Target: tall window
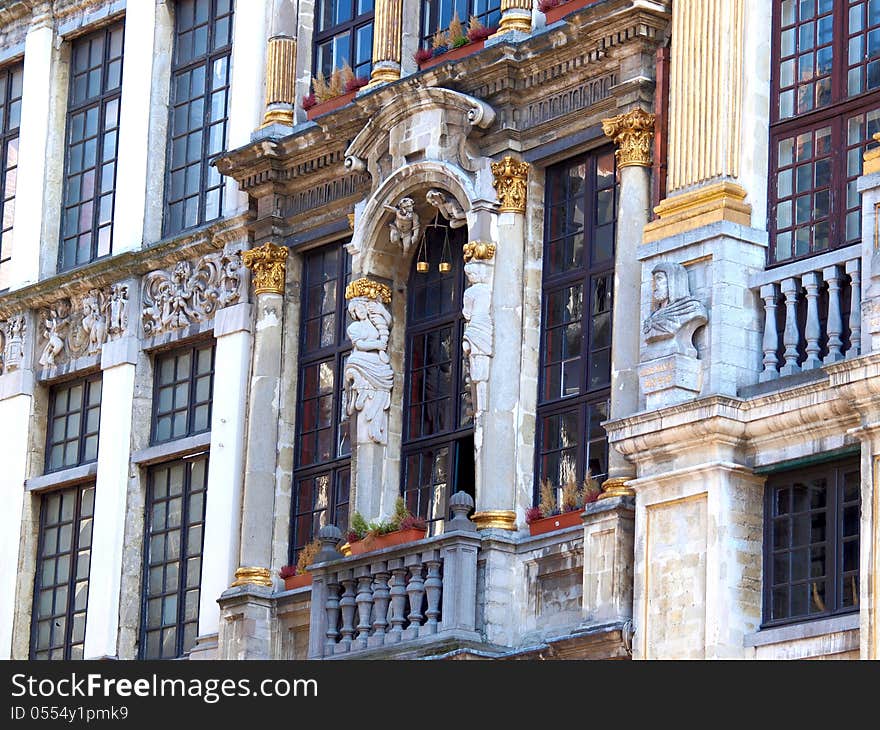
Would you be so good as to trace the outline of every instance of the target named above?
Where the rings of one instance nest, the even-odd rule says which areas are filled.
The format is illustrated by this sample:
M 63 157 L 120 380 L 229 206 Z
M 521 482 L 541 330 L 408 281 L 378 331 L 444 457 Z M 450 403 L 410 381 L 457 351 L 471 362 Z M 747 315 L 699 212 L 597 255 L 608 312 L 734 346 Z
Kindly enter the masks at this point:
M 226 143 L 232 38 L 233 0 L 179 0 L 175 6 L 175 41 L 171 85 L 171 111 L 169 129 L 168 172 L 166 178 L 164 234 L 171 235 L 220 217 L 223 205 L 223 180 L 216 168 L 209 165 L 210 159 L 223 151 Z
M 764 625 L 773 625 L 857 611 L 859 594 L 860 466 L 857 459 L 803 470 L 777 473 L 768 479 L 765 497 L 764 588 Z
M 98 437 L 100 417 L 102 384 L 100 375 L 54 386 L 50 391 L 50 409 L 48 422 L 45 467 L 46 473 L 96 461 L 98 450 Z
M 185 347 L 156 357 L 155 366 L 152 443 L 160 443 L 193 435 L 210 430 L 215 349 L 213 343 Z
M 860 196 L 856 188 L 856 179 L 862 172 L 862 154 L 880 129 L 880 6 L 876 0 L 778 0 L 774 3 L 773 64 L 771 107 L 770 263 L 785 262 L 857 242 L 861 236 Z
M 41 499 L 39 537 L 31 631 L 30 659 L 82 659 L 85 635 L 95 486 L 91 486 L 77 487 L 46 493 Z
M 465 31 L 470 19 L 473 15 L 487 28 L 495 28 L 500 24 L 501 10 L 501 0 L 422 0 L 422 47 L 430 47 L 434 34 L 438 31 L 446 31 L 449 27 L 451 21 L 456 11 Z
M 0 70 L 0 290 L 6 289 L 9 284 L 9 265 L 12 255 L 12 240 L 17 184 L 18 151 L 21 108 L 23 65 L 19 63 Z
M 558 488 L 572 480 L 580 482 L 588 475 L 601 480 L 607 473 L 607 437 L 600 423 L 608 418 L 611 354 L 614 249 L 617 199 L 613 150 L 605 148 L 547 169 L 539 389 L 536 489 L 545 477 Z
M 472 404 L 467 379 L 467 360 L 462 351 L 463 318 L 462 303 L 464 284 L 462 246 L 466 241 L 466 227 L 449 231 L 449 247 L 443 245 L 444 230 L 427 227 L 425 236 L 428 271 L 423 273 L 415 269 L 418 261 L 414 260 L 408 288 L 406 347 L 406 370 L 402 459 L 402 492 L 409 510 L 434 524 L 431 530 L 440 530 L 446 515 L 449 495 L 461 490 L 474 495 L 474 457 Z M 438 270 L 441 261 L 451 264 L 451 270 L 445 273 Z
M 335 524 L 345 531 L 348 525 L 350 478 L 350 445 L 348 423 L 345 419 L 341 375 L 351 346 L 346 334 L 347 317 L 344 291 L 351 277 L 351 259 L 340 244 L 333 244 L 305 254 L 304 260 L 302 312 L 300 347 L 296 464 L 290 556 L 290 564 L 295 564 L 299 551 L 316 536 L 319 528 L 326 524 Z
M 371 69 L 373 34 L 373 19 L 374 5 L 373 0 L 319 0 L 316 4 L 314 45 L 315 49 L 314 74 L 322 73 L 325 78 L 329 78 L 334 69 L 341 69 L 346 63 L 353 69 L 355 76 L 370 78 Z
M 205 454 L 152 467 L 149 472 L 148 485 L 143 601 L 140 653 L 142 659 L 168 659 L 183 656 L 193 648 L 198 632 L 198 624 L 208 466 L 208 458 Z
M 124 24 L 120 22 L 74 41 L 71 49 L 70 82 L 68 100 L 65 177 L 63 195 L 62 238 L 59 269 L 68 269 L 111 254 L 121 91 Z

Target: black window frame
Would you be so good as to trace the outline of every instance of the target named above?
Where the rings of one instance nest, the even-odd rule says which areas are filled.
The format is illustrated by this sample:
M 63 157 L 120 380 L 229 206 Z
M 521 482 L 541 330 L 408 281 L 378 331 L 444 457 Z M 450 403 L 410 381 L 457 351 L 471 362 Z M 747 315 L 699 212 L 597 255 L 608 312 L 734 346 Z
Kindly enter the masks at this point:
M 169 114 L 163 201 L 163 236 L 170 237 L 222 218 L 225 200 L 225 179 L 210 162 L 226 148 L 228 138 L 235 1 L 231 0 L 200 0 L 210 5 L 207 21 L 200 21 L 196 13 L 197 5 L 193 6 L 193 24 L 182 27 L 180 6 L 184 3 L 175 2 L 172 61 L 169 98 Z M 203 28 L 206 29 L 206 52 L 181 60 L 182 38 Z M 192 92 L 183 101 L 178 96 L 178 90 L 186 77 L 188 85 L 199 68 L 204 68 L 204 86 L 201 96 Z M 194 126 L 188 121 L 181 132 L 175 128 L 177 111 L 183 108 L 187 121 L 200 103 L 202 107 L 200 126 Z M 211 96 L 222 92 L 226 94 L 222 119 L 213 118 Z M 198 160 L 190 161 L 187 149 L 189 137 L 201 136 Z M 187 170 L 198 165 L 198 192 L 187 191 Z M 215 65 L 225 59 L 225 82 L 216 86 L 211 81 Z M 222 125 L 223 131 L 219 149 L 211 149 L 211 128 Z M 196 199 L 197 212 L 195 221 L 187 222 L 187 201 Z M 217 190 L 217 214 L 208 216 L 208 196 Z M 176 142 L 183 139 L 183 164 L 176 164 Z M 224 29 L 228 35 L 228 42 L 214 49 L 216 37 Z M 177 173 L 181 174 L 182 188 L 179 196 L 172 197 Z M 181 204 L 180 223 L 176 223 L 174 207 Z M 228 12 L 221 11 L 220 3 L 228 7 Z
M 420 0 L 420 48 L 431 48 L 433 37 L 437 31 L 447 32 L 449 28 L 448 21 L 445 26 L 440 27 L 441 3 L 450 2 L 453 11 L 459 10 L 458 17 L 466 33 L 471 16 L 476 16 L 487 29 L 497 28 L 500 23 L 502 7 L 501 0 L 486 0 L 487 7 L 478 10 L 474 7 L 481 0 Z
M 213 393 L 216 364 L 216 341 L 212 339 L 195 341 L 185 345 L 157 353 L 154 357 L 153 392 L 152 398 L 150 444 L 154 445 L 167 443 L 210 431 L 213 412 Z M 173 431 L 173 415 L 184 410 L 176 405 L 174 390 L 183 383 L 188 383 L 188 395 L 186 409 L 186 433 L 175 435 Z M 211 366 L 209 373 L 198 373 L 198 353 L 208 348 L 211 349 Z M 169 359 L 174 359 L 175 380 L 166 383 L 161 383 L 161 374 L 162 364 Z M 172 418 L 171 435 L 164 439 L 158 439 L 157 434 L 160 419 L 170 414 Z M 209 396 L 204 400 L 197 400 L 197 380 L 210 376 Z M 165 411 L 159 411 L 161 392 L 168 388 L 172 389 L 172 409 Z M 177 378 L 178 360 L 185 355 L 189 355 L 190 360 L 187 378 Z M 194 423 L 197 409 L 205 406 L 208 410 L 205 428 L 196 429 Z
M 97 461 L 100 442 L 99 433 L 103 391 L 102 372 L 92 374 L 54 384 L 49 388 L 49 409 L 47 423 L 44 460 L 44 474 L 49 474 Z M 61 418 L 68 418 L 76 412 L 79 417 L 79 428 L 77 438 L 77 461 L 72 464 L 63 463 L 53 468 L 50 461 L 52 449 L 57 445 L 70 443 L 74 439 L 66 438 L 59 441 L 53 441 L 53 428 L 55 420 Z M 63 414 L 58 412 L 56 402 L 59 391 L 64 390 L 68 391 L 67 400 L 69 409 L 70 390 L 80 384 L 83 388 L 79 410 L 64 410 Z M 93 437 L 97 439 L 94 459 L 85 459 L 85 450 L 87 439 Z M 98 411 L 98 423 L 95 430 L 87 430 L 88 422 L 88 411 L 96 407 Z M 89 404 L 93 386 L 96 382 L 101 389 L 98 404 Z
M 335 4 L 339 0 L 318 0 L 315 4 L 312 64 L 313 75 L 317 77 L 319 70 L 327 80 L 334 69 L 321 69 L 319 56 L 321 46 L 336 37 L 347 34 L 349 38 L 349 58 L 347 62 L 352 69 L 356 77 L 370 78 L 372 66 L 372 46 L 375 42 L 375 25 L 374 0 L 370 0 L 370 10 L 360 14 L 354 15 L 361 0 L 345 0 L 351 3 L 352 10 L 350 19 L 337 24 L 330 25 L 323 30 L 319 30 L 319 19 L 324 2 Z M 367 25 L 372 26 L 371 37 L 371 46 L 368 60 L 358 64 L 354 63 L 359 31 Z M 359 73 L 358 69 L 365 65 L 365 73 Z
M 4 81 L 3 93 L 0 97 L 0 292 L 8 288 L 4 283 L 3 269 L 10 265 L 12 255 L 13 233 L 15 214 L 15 203 L 17 190 L 18 144 L 20 133 L 21 104 L 23 91 L 23 61 L 18 61 L 0 68 L 0 76 Z M 15 116 L 19 121 L 13 126 L 10 121 Z M 19 87 L 18 95 L 13 94 L 16 83 Z M 13 145 L 15 152 L 15 160 L 11 161 Z M 9 113 L 14 109 L 18 109 L 15 114 Z
M 115 202 L 118 163 L 125 38 L 125 19 L 120 19 L 95 31 L 74 39 L 71 44 L 70 78 L 67 97 L 62 205 L 58 257 L 58 272 L 66 271 L 112 255 L 113 236 L 115 225 Z M 88 44 L 87 55 L 90 59 L 92 44 L 100 38 L 102 43 L 102 56 L 100 65 L 93 65 L 89 60 L 86 69 L 77 69 L 77 57 L 81 48 Z M 100 92 L 96 95 L 90 94 L 81 100 L 76 101 L 76 85 L 81 78 L 88 89 L 91 74 L 100 69 Z M 83 197 L 82 191 L 84 178 L 92 168 L 94 172 L 91 197 Z M 89 231 L 83 231 L 81 221 L 83 207 L 92 205 Z M 93 135 L 87 132 L 88 113 L 97 110 L 96 130 Z M 89 256 L 84 259 L 80 258 L 80 240 L 87 235 L 89 239 Z M 111 56 L 112 47 L 111 38 L 116 33 L 120 34 L 119 56 Z M 90 167 L 84 155 L 91 141 L 94 141 L 94 162 Z M 108 89 L 107 84 L 112 77 L 111 68 L 118 63 L 118 84 Z M 81 162 L 74 168 L 72 164 L 74 147 L 81 147 Z M 109 219 L 102 215 L 102 201 L 105 197 L 110 200 Z M 116 109 L 115 125 L 108 125 L 107 115 L 114 104 Z M 81 135 L 74 141 L 73 136 L 77 128 L 75 119 L 82 117 Z M 112 183 L 108 185 L 105 180 L 107 169 L 112 164 Z M 69 260 L 66 249 L 68 240 L 72 242 L 73 259 Z M 113 139 L 113 154 L 108 156 L 108 145 Z M 107 230 L 106 246 L 101 241 L 102 233 Z M 75 213 L 75 222 L 70 218 Z
M 345 408 L 342 378 L 345 361 L 352 348 L 345 329 L 349 321 L 345 290 L 351 279 L 351 258 L 345 248 L 345 242 L 334 242 L 303 253 L 300 330 L 297 377 L 297 410 L 295 448 L 295 465 L 292 483 L 291 518 L 288 555 L 289 564 L 294 565 L 302 548 L 315 538 L 320 527 L 331 523 L 346 531 L 349 523 L 351 487 L 351 433 L 341 433 L 348 428 L 349 422 L 344 412 Z M 316 401 L 321 397 L 317 389 L 314 398 L 306 398 L 306 371 L 332 362 L 334 380 L 332 395 L 332 418 L 329 428 L 304 430 L 306 401 Z M 324 310 L 321 303 L 314 310 L 310 297 L 319 295 L 327 281 L 334 281 L 335 303 L 333 310 Z M 314 460 L 303 462 L 303 440 L 306 433 L 316 434 Z M 318 451 L 318 430 L 329 430 L 331 450 L 327 458 L 322 458 Z M 332 343 L 321 347 L 322 322 L 332 316 Z M 324 496 L 326 504 L 319 503 L 318 479 L 328 479 Z M 334 252 L 336 257 L 332 270 L 333 276 L 327 277 L 326 256 Z M 321 259 L 321 281 L 312 281 L 317 259 Z M 309 341 L 317 333 L 318 346 L 308 347 Z M 303 490 L 308 480 L 313 484 L 307 495 Z M 318 332 L 309 334 L 313 322 Z M 303 534 L 306 519 L 309 525 L 307 534 Z M 316 404 L 316 419 L 320 407 Z
M 851 457 L 802 468 L 774 472 L 769 475 L 764 492 L 762 623 L 761 628 L 768 628 L 789 625 L 859 612 L 859 593 L 858 578 L 861 570 L 859 550 L 860 534 L 861 483 L 860 462 L 858 457 Z M 792 614 L 792 587 L 816 583 L 815 578 L 834 586 L 830 596 L 825 594 L 826 609 L 812 612 Z M 798 511 L 794 509 L 793 485 L 822 477 L 828 482 L 823 506 L 815 506 L 811 503 L 808 509 Z M 799 550 L 808 550 L 812 561 L 812 549 L 823 549 L 826 554 L 827 574 L 812 575 L 812 562 L 801 577 L 793 578 L 791 554 Z M 796 528 L 792 520 L 799 515 L 810 515 L 809 541 L 794 543 Z M 774 618 L 774 589 L 786 589 L 787 615 L 780 618 Z M 844 535 L 844 518 L 847 509 L 857 508 L 857 527 L 855 535 Z M 855 555 L 856 569 L 844 570 L 844 544 L 856 543 Z M 843 579 L 855 577 L 853 605 L 844 605 Z M 824 512 L 823 539 L 813 541 L 813 515 Z M 846 476 L 856 475 L 856 499 L 846 500 Z M 775 558 L 786 556 L 786 580 L 777 580 Z M 789 512 L 777 512 L 779 493 L 787 489 L 790 493 L 788 498 Z M 811 600 L 817 603 L 815 588 L 810 588 L 806 604 L 809 608 Z M 789 542 L 777 549 L 777 534 L 781 539 L 789 535 Z M 784 522 L 786 528 L 775 533 L 775 524 Z M 830 547 L 831 555 L 827 556 Z
M 45 652 L 37 646 L 41 624 L 48 619 L 50 641 L 60 618 L 64 616 L 64 639 L 60 648 L 64 656 L 55 658 L 60 660 L 83 659 L 87 621 L 88 595 L 90 588 L 91 555 L 94 519 L 95 483 L 91 482 L 41 493 L 38 541 L 31 619 L 29 654 L 31 660 L 53 658 L 37 656 Z M 62 508 L 65 495 L 72 496 L 75 501 L 71 520 L 59 519 L 51 523 L 47 522 L 47 506 L 54 497 L 59 497 L 59 512 Z M 66 525 L 70 525 L 70 550 L 47 553 L 46 541 L 49 530 L 55 530 L 56 547 L 61 539 L 61 532 Z M 40 600 L 41 592 L 52 590 L 53 610 L 51 616 L 40 618 Z M 68 577 L 66 581 L 58 581 L 58 559 L 67 555 Z M 80 610 L 76 606 L 76 584 L 86 583 L 84 604 Z M 54 603 L 58 596 L 58 589 L 66 589 L 66 599 L 63 613 L 54 610 Z M 48 586 L 43 582 L 46 560 L 52 560 L 54 582 Z M 74 640 L 74 625 L 78 615 L 83 616 L 82 635 L 80 640 Z M 88 551 L 86 577 L 80 578 L 80 567 L 81 551 Z M 91 511 L 83 515 L 84 502 Z M 90 490 L 90 499 L 84 500 L 85 493 Z M 72 656 L 78 647 L 80 657 Z M 84 539 L 88 539 L 88 545 L 83 547 Z M 50 646 L 47 651 L 51 654 L 54 649 Z M 88 525 L 84 525 L 85 519 L 90 521 Z
M 539 503 L 541 482 L 544 477 L 543 460 L 545 455 L 576 448 L 575 469 L 577 482 L 583 481 L 588 471 L 600 483 L 607 477 L 608 455 L 607 435 L 599 423 L 610 414 L 610 381 L 615 259 L 619 187 L 616 162 L 612 145 L 602 145 L 546 168 L 544 235 L 538 387 L 534 465 L 533 504 Z M 548 309 L 552 295 L 579 286 L 582 290 L 578 390 L 575 394 L 546 397 L 548 367 L 550 363 L 547 343 L 549 329 L 563 329 L 562 325 L 548 328 Z M 607 345 L 599 349 L 608 352 L 607 380 L 595 386 L 589 384 L 591 356 L 594 352 L 593 316 L 607 314 Z M 564 448 L 546 448 L 545 421 L 572 413 L 578 421 L 574 431 L 581 437 L 577 444 Z M 581 164 L 585 166 L 584 184 L 580 194 L 571 195 L 569 183 L 564 182 L 567 172 Z M 601 224 L 598 219 L 598 195 L 611 191 L 611 218 Z M 592 243 L 598 240 L 597 229 L 611 225 L 610 238 L 606 235 L 607 257 L 601 259 Z M 608 284 L 601 297 L 608 302 L 607 309 L 594 311 L 594 283 L 603 280 Z M 599 165 L 602 160 L 611 162 L 611 185 L 599 185 Z M 582 195 L 584 225 L 574 225 L 573 208 Z M 550 267 L 554 243 L 562 246 L 561 268 Z M 570 249 L 572 258 L 580 237 L 581 265 L 570 265 L 565 261 Z M 595 447 L 601 450 L 600 458 L 605 470 L 595 474 L 591 468 Z M 562 228 L 551 219 L 560 208 L 563 212 Z M 563 180 L 561 188 L 554 186 L 554 178 L 558 175 Z M 550 482 L 558 489 L 564 486 L 551 477 Z M 561 189 L 564 193 L 558 198 L 553 196 Z M 561 370 L 560 387 L 564 383 Z

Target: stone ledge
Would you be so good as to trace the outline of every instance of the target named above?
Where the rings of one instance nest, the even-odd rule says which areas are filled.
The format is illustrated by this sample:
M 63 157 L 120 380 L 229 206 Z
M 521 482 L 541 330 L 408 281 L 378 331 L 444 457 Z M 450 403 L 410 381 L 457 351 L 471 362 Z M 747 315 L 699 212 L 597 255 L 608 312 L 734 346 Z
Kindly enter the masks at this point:
M 783 376 L 770 380 L 738 388 L 738 397 L 746 399 L 753 398 L 771 393 L 791 389 L 809 383 L 821 381 L 827 381 L 829 377 L 822 367 L 811 370 L 806 370 L 791 375 Z
M 205 450 L 210 448 L 211 432 L 208 431 L 197 435 L 168 442 L 145 448 L 132 453 L 131 458 L 132 463 L 142 466 L 146 466 L 155 463 Z
M 15 397 L 20 395 L 33 396 L 35 388 L 35 378 L 32 370 L 17 370 L 0 376 L 0 401 Z
M 791 625 L 765 629 L 746 635 L 743 642 L 745 647 L 757 647 L 772 644 L 813 638 L 828 634 L 845 632 L 859 629 L 860 623 L 858 612 L 848 615 L 800 623 Z
M 66 469 L 59 470 L 25 480 L 24 486 L 26 491 L 31 492 L 54 488 L 64 487 L 96 479 L 98 468 L 97 461 Z

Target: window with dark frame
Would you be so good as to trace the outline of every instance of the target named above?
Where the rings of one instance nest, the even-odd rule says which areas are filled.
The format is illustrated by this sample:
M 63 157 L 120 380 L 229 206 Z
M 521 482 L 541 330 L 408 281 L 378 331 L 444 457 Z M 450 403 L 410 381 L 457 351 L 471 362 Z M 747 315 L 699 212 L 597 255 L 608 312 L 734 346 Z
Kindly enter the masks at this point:
M 171 92 L 165 201 L 164 235 L 169 236 L 219 218 L 223 209 L 223 179 L 217 169 L 209 164 L 211 159 L 222 152 L 226 144 L 232 44 L 233 0 L 178 0 L 175 5 L 175 38 L 171 80 Z
M 65 270 L 110 255 L 112 242 L 122 80 L 124 24 L 120 22 L 72 41 L 71 47 L 70 76 L 66 130 L 66 146 L 59 270 Z
M 190 436 L 210 430 L 211 420 L 215 350 L 214 342 L 193 345 L 157 355 L 154 364 L 155 377 L 151 443 L 156 444 Z
M 298 378 L 299 387 L 296 450 L 289 561 L 294 566 L 302 548 L 315 538 L 320 527 L 333 523 L 345 532 L 349 522 L 350 464 L 351 449 L 341 376 L 351 345 L 345 332 L 348 320 L 344 292 L 351 278 L 351 259 L 341 244 L 336 243 L 304 253 L 301 308 L 301 329 Z
M 52 386 L 49 395 L 49 411 L 45 460 L 45 472 L 47 473 L 96 461 L 98 453 L 102 382 L 101 374 Z
M 139 656 L 143 659 L 171 659 L 187 655 L 194 646 L 198 633 L 198 625 L 208 467 L 207 453 L 150 467 L 148 476 L 143 577 L 143 598 Z
M 341 69 L 346 63 L 351 67 L 356 77 L 369 79 L 371 74 L 373 36 L 374 0 L 318 0 L 315 10 L 314 51 L 313 76 L 320 74 L 327 80 L 335 69 Z
M 613 149 L 604 147 L 547 169 L 542 304 L 535 498 L 537 504 L 540 484 L 546 477 L 558 490 L 570 481 L 581 482 L 589 475 L 602 482 L 607 474 L 608 453 L 607 436 L 600 423 L 609 417 L 614 258 L 617 200 L 616 170 Z
M 475 17 L 488 29 L 497 28 L 500 22 L 501 14 L 501 0 L 422 0 L 421 45 L 425 48 L 431 48 L 434 35 L 439 31 L 446 32 L 456 12 L 465 32 L 467 31 L 471 17 Z
M 764 623 L 766 627 L 858 611 L 859 590 L 860 466 L 857 458 L 799 470 L 774 473 L 768 479 L 765 495 L 764 568 Z
M 457 491 L 465 491 L 474 496 L 474 456 L 472 403 L 467 381 L 468 362 L 462 350 L 463 319 L 462 300 L 465 283 L 462 248 L 467 239 L 467 228 L 447 229 L 450 245 L 444 246 L 444 229 L 427 227 L 425 234 L 425 253 L 421 260 L 427 261 L 429 268 L 425 274 L 416 270 L 421 255 L 414 257 L 408 288 L 403 440 L 401 461 L 402 471 L 402 492 L 407 508 L 415 515 L 425 518 L 433 535 L 441 530 L 448 513 L 448 498 Z M 451 264 L 451 270 L 445 273 L 438 270 L 441 261 Z
M 49 492 L 41 495 L 39 534 L 30 640 L 30 660 L 70 660 L 83 659 L 89 585 L 90 562 L 95 485 L 87 485 Z
M 18 155 L 23 73 L 23 63 L 17 63 L 0 70 L 0 292 L 9 286 L 9 268 L 13 250 L 13 230 L 17 184 Z
M 862 170 L 862 157 L 874 134 L 880 131 L 880 4 L 875 0 L 776 0 L 773 5 L 772 76 L 770 144 L 769 224 L 771 237 L 767 263 L 774 264 L 803 258 L 858 242 L 861 237 L 861 198 L 855 183 Z

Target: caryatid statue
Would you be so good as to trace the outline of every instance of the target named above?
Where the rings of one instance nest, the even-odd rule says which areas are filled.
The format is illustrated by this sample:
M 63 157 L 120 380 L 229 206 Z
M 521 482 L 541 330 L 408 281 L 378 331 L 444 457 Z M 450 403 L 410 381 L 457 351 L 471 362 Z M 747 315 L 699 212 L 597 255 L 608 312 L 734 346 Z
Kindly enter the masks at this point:
M 708 322 L 707 310 L 701 302 L 691 295 L 686 270 L 680 263 L 664 262 L 656 265 L 652 271 L 652 295 L 651 314 L 643 324 L 643 332 L 649 348 L 663 350 L 657 355 L 679 354 L 695 358 L 698 354 L 693 344 L 693 337 L 697 329 Z
M 347 326 L 347 333 L 352 345 L 352 350 L 347 360 L 343 374 L 347 416 L 352 416 L 357 410 L 357 443 L 370 442 L 382 445 L 387 444 L 388 411 L 390 407 L 393 376 L 388 350 L 390 331 L 392 320 L 391 315 L 385 305 L 390 304 L 391 292 L 388 287 L 378 282 L 363 278 L 350 283 L 345 291 L 351 323 Z
M 474 242 L 465 245 L 464 250 L 465 265 L 464 270 L 470 284 L 465 290 L 463 296 L 462 314 L 465 320 L 462 348 L 468 359 L 469 371 L 475 415 L 483 414 L 488 406 L 487 393 L 491 358 L 493 354 L 493 343 L 494 325 L 491 312 L 491 259 L 494 255 L 495 248 L 494 244 Z

